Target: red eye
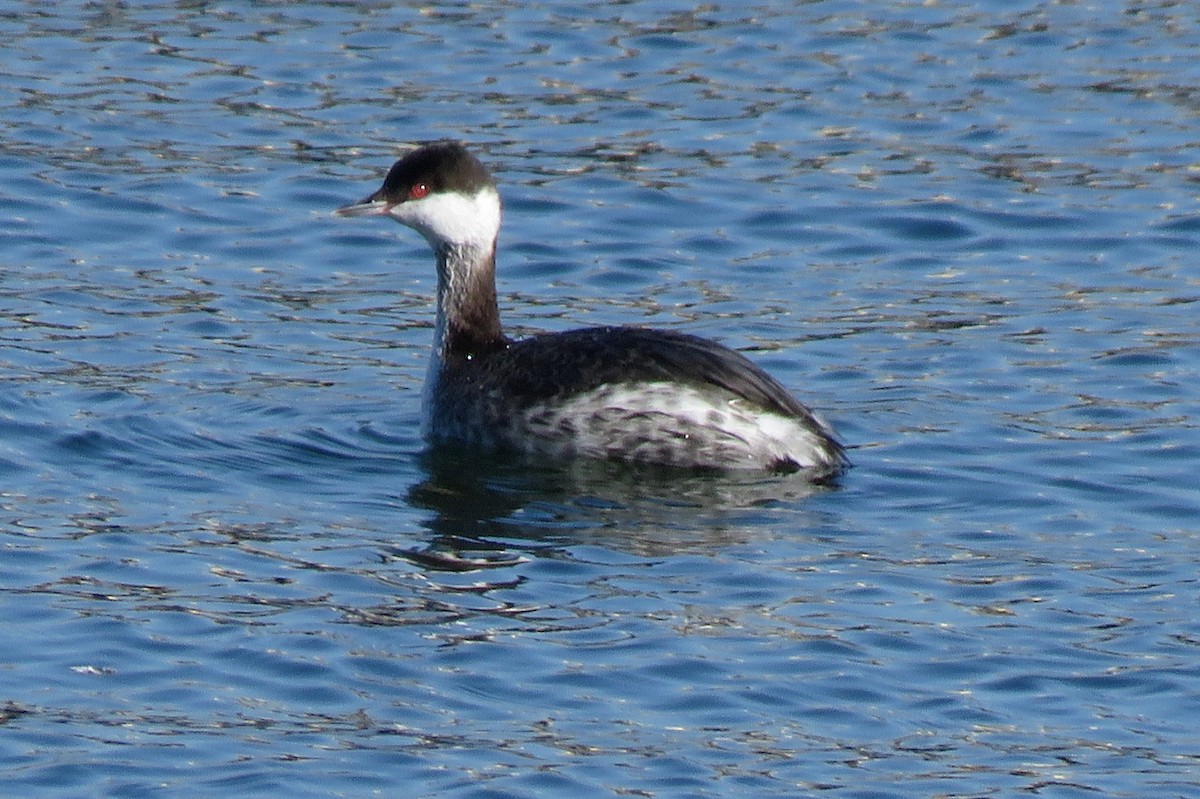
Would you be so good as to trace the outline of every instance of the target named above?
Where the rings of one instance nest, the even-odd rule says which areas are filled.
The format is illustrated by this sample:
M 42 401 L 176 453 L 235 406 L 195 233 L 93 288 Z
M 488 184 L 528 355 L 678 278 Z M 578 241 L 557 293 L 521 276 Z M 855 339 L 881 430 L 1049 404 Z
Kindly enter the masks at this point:
M 409 189 L 408 196 L 408 200 L 418 200 L 426 197 L 429 193 L 429 188 L 427 184 L 423 183 L 416 183 Z

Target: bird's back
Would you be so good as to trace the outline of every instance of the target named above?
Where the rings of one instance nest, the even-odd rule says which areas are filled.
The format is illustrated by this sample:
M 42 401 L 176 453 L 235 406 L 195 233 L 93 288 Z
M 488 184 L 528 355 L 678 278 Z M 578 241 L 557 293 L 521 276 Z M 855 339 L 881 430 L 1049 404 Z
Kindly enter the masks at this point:
M 844 452 L 828 427 L 763 370 L 737 352 L 704 339 L 676 332 L 632 327 L 597 327 L 536 336 L 490 350 L 446 359 L 437 375 L 429 410 L 429 431 L 434 439 L 455 439 L 479 445 L 501 446 L 535 454 L 595 456 L 687 466 L 839 469 L 845 462 Z

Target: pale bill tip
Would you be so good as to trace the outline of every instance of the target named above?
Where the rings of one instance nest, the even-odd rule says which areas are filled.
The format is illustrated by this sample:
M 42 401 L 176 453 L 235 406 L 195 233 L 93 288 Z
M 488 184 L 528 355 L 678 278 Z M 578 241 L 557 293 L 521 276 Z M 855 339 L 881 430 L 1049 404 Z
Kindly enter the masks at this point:
M 377 216 L 386 214 L 390 206 L 387 202 L 380 200 L 366 200 L 337 208 L 333 213 L 334 215 L 344 217 Z

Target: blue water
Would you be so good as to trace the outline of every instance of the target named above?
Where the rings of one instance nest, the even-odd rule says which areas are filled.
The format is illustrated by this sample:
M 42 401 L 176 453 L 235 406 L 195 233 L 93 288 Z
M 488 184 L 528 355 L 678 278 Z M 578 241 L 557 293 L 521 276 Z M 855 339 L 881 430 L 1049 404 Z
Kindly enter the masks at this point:
M 1200 797 L 1200 488 L 1198 147 L 1200 27 L 1189 3 L 905 2 L 690 6 L 653 0 L 631 4 L 3 4 L 0 16 L 0 619 L 0 775 L 12 796 L 863 797 Z M 782 476 L 685 477 L 594 466 L 537 469 L 426 458 L 416 428 L 432 320 L 430 255 L 412 231 L 328 214 L 371 191 L 408 142 L 446 136 L 465 138 L 497 173 L 507 207 L 499 269 L 502 310 L 512 333 L 610 323 L 652 324 L 707 335 L 748 353 L 840 428 L 856 467 L 833 489 Z

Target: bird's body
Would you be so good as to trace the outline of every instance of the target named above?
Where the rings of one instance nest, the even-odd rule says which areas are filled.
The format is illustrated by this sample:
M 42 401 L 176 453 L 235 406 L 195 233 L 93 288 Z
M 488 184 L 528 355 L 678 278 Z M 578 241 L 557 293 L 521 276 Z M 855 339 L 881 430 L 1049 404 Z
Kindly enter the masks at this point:
M 500 223 L 500 200 L 488 171 L 460 143 L 439 142 L 415 150 L 394 164 L 382 188 L 362 202 L 338 210 L 344 216 L 387 215 L 423 233 L 437 258 L 438 292 L 434 348 L 424 395 L 425 434 L 433 444 L 453 442 L 485 450 L 507 450 L 537 457 L 594 457 L 686 467 L 804 469 L 825 476 L 846 466 L 845 452 L 830 428 L 759 367 L 737 352 L 705 339 L 676 332 L 634 327 L 599 327 L 544 334 L 517 341 L 505 337 L 500 324 L 495 287 L 495 245 Z

